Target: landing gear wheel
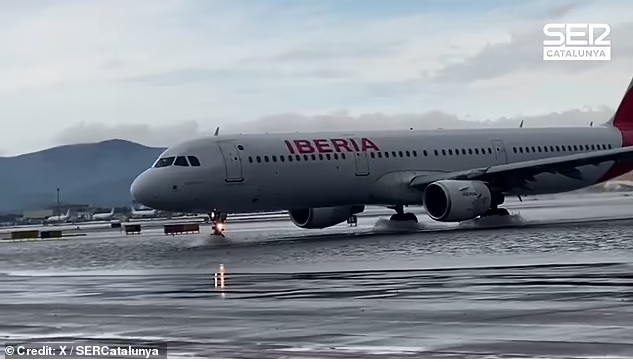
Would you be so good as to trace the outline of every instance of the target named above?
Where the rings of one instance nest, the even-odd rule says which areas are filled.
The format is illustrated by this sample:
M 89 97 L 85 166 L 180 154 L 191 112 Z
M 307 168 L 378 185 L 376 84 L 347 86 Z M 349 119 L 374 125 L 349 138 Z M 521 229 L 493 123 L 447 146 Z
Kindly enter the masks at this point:
M 502 216 L 508 216 L 510 215 L 507 209 L 502 208 L 498 208 L 500 209 L 497 209 L 497 215 Z
M 501 208 L 495 208 L 489 210 L 480 217 L 484 218 L 482 217 L 495 216 L 508 216 L 510 215 L 507 209 Z
M 418 220 L 415 214 L 411 213 L 409 213 L 397 214 L 399 213 L 395 214 L 390 217 L 390 221 L 412 221 L 417 223 L 419 221 Z

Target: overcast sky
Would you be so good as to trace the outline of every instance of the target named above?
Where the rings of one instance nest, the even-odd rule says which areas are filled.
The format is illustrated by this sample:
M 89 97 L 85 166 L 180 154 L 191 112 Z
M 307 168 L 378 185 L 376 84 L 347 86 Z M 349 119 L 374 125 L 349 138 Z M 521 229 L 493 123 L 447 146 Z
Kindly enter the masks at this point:
M 13 155 L 61 144 L 123 138 L 151 145 L 165 146 L 211 132 L 219 125 L 222 133 L 338 129 L 422 128 L 495 126 L 514 127 L 525 117 L 527 127 L 600 123 L 607 120 L 633 75 L 633 21 L 631 0 L 508 1 L 504 0 L 227 0 L 223 1 L 203 0 L 60 0 L 56 1 L 12 0 L 0 2 L 0 154 Z M 543 24 L 554 22 L 604 22 L 612 26 L 612 60 L 608 62 L 543 62 L 542 57 Z

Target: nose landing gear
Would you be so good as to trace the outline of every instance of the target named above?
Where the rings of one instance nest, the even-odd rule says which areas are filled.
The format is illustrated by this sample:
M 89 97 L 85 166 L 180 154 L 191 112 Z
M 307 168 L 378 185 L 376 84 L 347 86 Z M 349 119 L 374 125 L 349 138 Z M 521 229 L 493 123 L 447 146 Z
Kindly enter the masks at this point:
M 209 214 L 210 220 L 212 227 L 213 232 L 212 235 L 225 237 L 224 233 L 225 229 L 224 225 L 227 217 L 226 213 L 217 212 L 213 212 Z

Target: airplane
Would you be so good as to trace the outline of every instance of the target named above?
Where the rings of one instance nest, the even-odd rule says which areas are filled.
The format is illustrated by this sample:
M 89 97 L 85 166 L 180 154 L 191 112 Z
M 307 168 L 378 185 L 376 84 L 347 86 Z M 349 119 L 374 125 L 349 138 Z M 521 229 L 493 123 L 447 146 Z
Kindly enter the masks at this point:
M 633 81 L 632 79 L 615 113 L 606 123 L 599 127 L 503 128 L 491 129 L 375 131 L 225 135 L 194 139 L 174 145 L 163 152 L 153 164 L 133 181 L 130 190 L 134 198 L 145 205 L 166 211 L 209 213 L 214 224 L 224 224 L 227 213 L 243 213 L 286 209 L 296 227 L 308 229 L 321 229 L 337 225 L 364 211 L 366 205 L 384 206 L 395 211 L 390 220 L 400 222 L 418 222 L 416 215 L 405 211 L 404 206 L 422 205 L 431 219 L 441 222 L 458 222 L 484 217 L 509 215 L 508 210 L 501 208 L 506 198 L 574 191 L 615 178 L 633 169 Z
M 154 217 L 157 215 L 158 211 L 154 209 L 146 209 L 136 210 L 133 205 L 132 207 L 131 216 L 133 218 L 147 218 Z
M 46 220 L 47 223 L 54 222 L 66 222 L 69 220 L 70 216 L 70 209 L 68 209 L 65 215 L 56 215 L 48 217 Z
M 610 191 L 628 191 L 633 190 L 633 181 L 627 180 L 613 180 L 611 181 L 607 181 L 604 185 L 604 189 Z
M 115 208 L 112 208 L 110 212 L 108 213 L 101 213 L 93 214 L 92 216 L 92 220 L 109 220 L 114 216 Z

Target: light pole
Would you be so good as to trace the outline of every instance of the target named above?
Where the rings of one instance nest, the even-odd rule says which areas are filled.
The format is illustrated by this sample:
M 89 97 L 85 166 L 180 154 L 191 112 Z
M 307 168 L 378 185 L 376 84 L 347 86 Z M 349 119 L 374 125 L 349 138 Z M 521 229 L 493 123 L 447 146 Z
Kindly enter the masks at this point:
M 59 218 L 61 216 L 60 211 L 60 197 L 59 199 L 60 188 L 58 188 L 56 189 L 57 193 L 57 214 Z

